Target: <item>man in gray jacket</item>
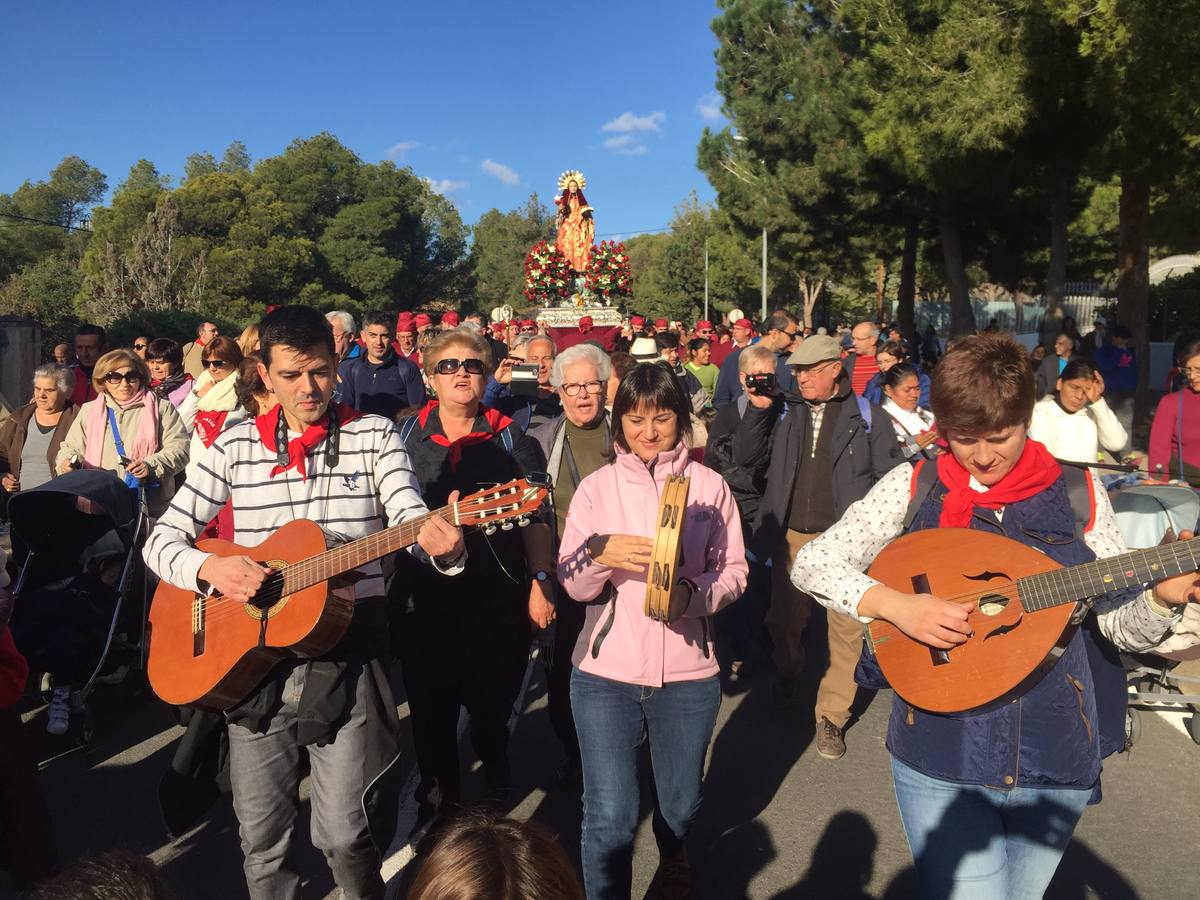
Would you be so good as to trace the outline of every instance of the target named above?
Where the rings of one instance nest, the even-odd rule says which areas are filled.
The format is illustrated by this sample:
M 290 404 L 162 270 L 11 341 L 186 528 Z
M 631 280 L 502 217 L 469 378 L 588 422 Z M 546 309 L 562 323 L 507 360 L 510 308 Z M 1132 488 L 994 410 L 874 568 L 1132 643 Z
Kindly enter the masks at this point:
M 797 552 L 840 518 L 848 506 L 862 498 L 879 477 L 904 460 L 884 412 L 854 394 L 841 363 L 841 348 L 835 339 L 820 334 L 806 339 L 790 357 L 800 396 L 785 394 L 767 409 L 748 408 L 733 447 L 735 462 L 753 465 L 764 453 L 769 458 L 766 487 L 751 543 L 757 559 L 772 559 L 772 596 L 767 618 L 777 670 L 774 691 L 779 700 L 793 698 L 805 664 L 804 633 L 814 600 L 791 585 L 790 573 Z M 838 759 L 845 753 L 843 733 L 856 692 L 853 674 L 862 646 L 862 624 L 848 617 L 832 614 L 827 617 L 830 664 L 819 684 L 815 710 L 817 751 L 823 758 Z
M 608 462 L 605 454 L 610 450 L 609 427 L 605 393 L 612 369 L 608 357 L 596 345 L 585 343 L 565 349 L 554 361 L 549 380 L 561 399 L 563 414 L 529 431 L 547 459 L 546 471 L 553 479 L 553 498 L 555 517 L 555 554 L 559 537 L 563 532 L 570 503 L 581 480 Z M 547 676 L 547 693 L 551 724 L 564 749 L 564 760 L 558 771 L 559 783 L 564 785 L 578 780 L 581 770 L 578 742 L 570 702 L 570 683 L 573 652 L 585 620 L 585 604 L 574 601 L 555 585 L 556 608 L 550 610 L 530 608 L 530 618 L 543 629 L 554 623 L 553 640 L 544 642 L 552 646 Z

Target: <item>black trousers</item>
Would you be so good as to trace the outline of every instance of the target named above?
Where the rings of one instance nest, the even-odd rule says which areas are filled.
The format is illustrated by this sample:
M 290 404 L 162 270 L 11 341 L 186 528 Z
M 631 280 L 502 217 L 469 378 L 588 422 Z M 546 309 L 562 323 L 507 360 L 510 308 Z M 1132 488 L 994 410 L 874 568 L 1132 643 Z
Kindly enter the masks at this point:
M 572 655 L 585 622 L 586 605 L 572 599 L 559 586 L 553 641 L 553 655 L 547 673 L 548 711 L 551 725 L 568 758 L 579 758 L 579 746 L 570 699 L 570 687 L 572 668 Z
M 422 777 L 419 799 L 424 799 L 436 785 L 445 801 L 455 803 L 461 799 L 461 773 L 457 728 L 460 708 L 466 708 L 470 718 L 471 740 L 476 755 L 487 766 L 506 759 L 509 734 L 506 725 L 522 684 L 528 658 L 531 635 L 523 602 L 502 610 L 457 608 L 458 615 L 441 615 L 419 610 L 403 615 L 397 635 L 403 676 L 409 704 L 418 766 Z

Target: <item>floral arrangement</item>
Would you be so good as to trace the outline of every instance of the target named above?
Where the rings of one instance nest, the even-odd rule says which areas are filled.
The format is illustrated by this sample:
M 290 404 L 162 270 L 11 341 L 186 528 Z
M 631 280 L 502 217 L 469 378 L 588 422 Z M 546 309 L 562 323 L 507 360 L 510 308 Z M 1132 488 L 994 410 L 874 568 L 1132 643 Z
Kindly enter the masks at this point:
M 632 289 L 632 275 L 624 244 L 613 241 L 601 241 L 600 245 L 592 247 L 590 259 L 585 275 L 587 289 L 602 298 L 607 302 L 630 296 Z
M 533 246 L 527 255 L 525 262 L 525 281 L 524 296 L 529 301 L 543 307 L 559 303 L 574 292 L 574 275 L 566 258 L 556 246 L 543 239 Z

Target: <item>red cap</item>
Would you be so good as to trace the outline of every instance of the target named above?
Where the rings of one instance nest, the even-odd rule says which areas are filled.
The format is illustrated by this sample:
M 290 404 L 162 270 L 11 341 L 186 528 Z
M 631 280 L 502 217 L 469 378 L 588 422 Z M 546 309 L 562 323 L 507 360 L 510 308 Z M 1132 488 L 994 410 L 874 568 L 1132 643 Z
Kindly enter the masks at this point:
M 268 315 L 277 309 L 280 308 L 280 304 L 268 304 L 265 308 L 265 315 Z
M 669 324 L 667 319 L 663 318 L 657 318 L 654 323 L 655 328 L 660 329 L 667 329 Z
M 397 333 L 410 333 L 416 330 L 413 315 L 411 312 L 406 311 L 400 313 L 398 316 L 395 329 Z
M 713 330 L 713 325 L 711 321 L 707 320 L 700 320 L 696 322 L 695 329 L 697 331 L 704 329 Z
M 492 331 L 498 334 L 502 334 L 505 330 L 505 322 L 493 322 L 490 327 Z
M 414 318 L 414 323 L 417 328 L 428 326 L 432 324 L 432 319 L 428 314 L 422 313 L 418 313 Z
M 591 328 L 593 325 L 593 321 L 592 317 L 585 315 L 579 319 L 578 324 L 580 328 Z
M 521 320 L 519 324 L 521 328 L 536 327 L 535 321 L 526 319 L 528 320 Z
M 753 331 L 753 326 L 750 320 L 743 318 L 732 323 L 732 327 L 737 328 L 741 328 Z
M 460 322 L 458 313 L 454 311 L 446 311 L 441 318 L 441 325 L 445 327 L 454 328 L 459 326 Z
M 635 315 L 630 317 L 630 323 L 633 328 L 643 328 L 645 325 L 645 318 L 639 315 Z

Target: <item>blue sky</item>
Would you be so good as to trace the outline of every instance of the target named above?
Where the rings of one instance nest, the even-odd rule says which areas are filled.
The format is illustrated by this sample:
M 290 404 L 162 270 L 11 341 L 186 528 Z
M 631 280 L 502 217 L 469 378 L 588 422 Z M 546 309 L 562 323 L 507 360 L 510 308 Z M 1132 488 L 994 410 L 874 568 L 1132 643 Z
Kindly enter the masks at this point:
M 230 140 L 242 139 L 255 159 L 277 154 L 294 138 L 329 130 L 366 161 L 392 158 L 428 179 L 455 201 L 467 223 L 494 206 L 504 210 L 520 205 L 533 189 L 549 203 L 559 172 L 572 167 L 585 172 L 599 236 L 663 228 L 689 190 L 709 200 L 713 191 L 695 165 L 697 141 L 704 124 L 723 124 L 715 94 L 714 38 L 709 26 L 717 8 L 706 0 L 648 0 L 599 4 L 445 0 L 424 3 L 230 2 L 87 3 L 40 0 L 4 5 L 5 51 L 0 56 L 0 192 L 10 192 L 26 180 L 41 180 L 64 155 L 79 155 L 103 171 L 114 188 L 140 157 L 178 179 L 188 154 L 206 150 L 218 157 Z

